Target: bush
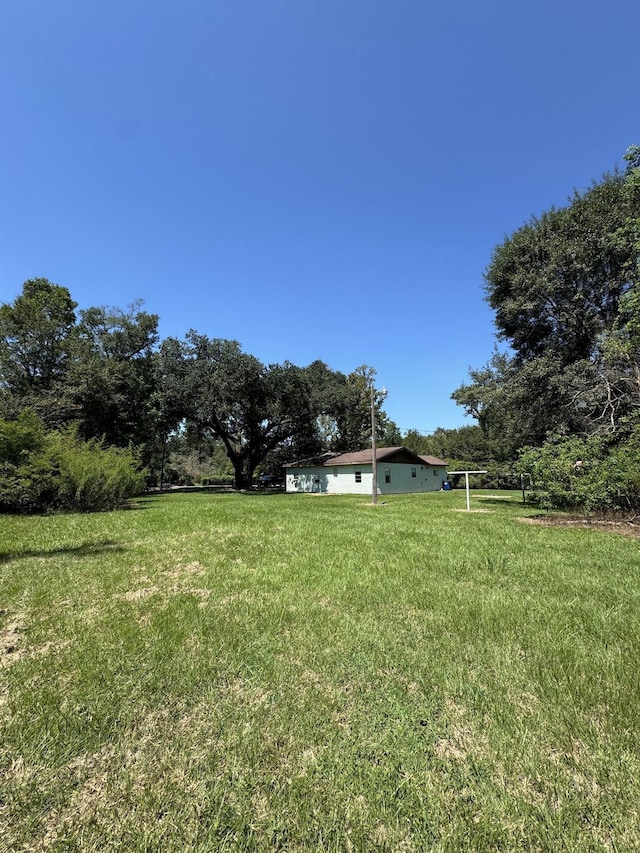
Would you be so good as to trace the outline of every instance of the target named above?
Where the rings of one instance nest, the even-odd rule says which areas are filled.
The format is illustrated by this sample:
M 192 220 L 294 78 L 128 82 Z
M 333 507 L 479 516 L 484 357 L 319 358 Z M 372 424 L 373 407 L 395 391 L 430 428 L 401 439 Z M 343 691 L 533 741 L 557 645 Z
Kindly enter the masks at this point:
M 16 465 L 6 462 L 0 463 L 0 512 L 25 513 L 41 512 L 56 505 L 59 485 L 59 480 L 56 469 L 43 458 L 32 458 L 20 465 Z
M 51 434 L 49 441 L 52 452 L 58 463 L 60 478 L 58 505 L 64 509 L 84 511 L 110 510 L 123 505 L 131 497 L 144 489 L 145 475 L 139 468 L 138 459 L 131 449 L 105 447 L 97 440 L 81 441 L 73 431 Z
M 518 466 L 519 471 L 531 473 L 533 492 L 531 498 L 541 506 L 550 509 L 577 509 L 592 512 L 610 512 L 634 510 L 640 508 L 640 432 L 637 427 L 621 440 L 616 436 L 594 436 L 585 438 L 567 437 L 556 437 L 539 448 L 527 448 L 522 451 Z
M 55 501 L 58 488 L 57 469 L 47 461 L 44 452 L 46 437 L 44 427 L 35 414 L 25 410 L 15 421 L 0 421 L 0 511 L 24 513 L 36 512 Z
M 36 416 L 25 412 L 15 421 L 0 421 L 0 512 L 30 513 L 60 510 L 92 511 L 113 509 L 122 505 L 144 487 L 144 472 L 139 470 L 139 463 L 135 453 L 129 449 L 106 447 L 99 441 L 81 441 L 73 429 L 47 434 Z
M 234 482 L 234 478 L 233 475 L 221 474 L 216 475 L 204 476 L 199 479 L 199 485 L 204 486 L 233 486 Z
M 16 466 L 20 465 L 28 454 L 41 449 L 45 442 L 45 431 L 41 422 L 33 412 L 24 410 L 15 421 L 0 421 L 0 463 L 6 463 Z

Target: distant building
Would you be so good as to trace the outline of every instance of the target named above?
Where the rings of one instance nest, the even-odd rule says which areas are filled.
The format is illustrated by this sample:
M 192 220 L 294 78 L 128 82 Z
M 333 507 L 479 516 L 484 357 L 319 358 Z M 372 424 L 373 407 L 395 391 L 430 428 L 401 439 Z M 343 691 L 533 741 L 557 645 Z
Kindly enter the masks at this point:
M 286 491 L 339 494 L 372 494 L 372 448 L 360 451 L 341 454 L 324 453 L 320 456 L 302 460 L 285 465 L 286 473 Z M 380 495 L 439 491 L 447 477 L 446 462 L 433 456 L 420 456 L 404 447 L 377 447 L 376 457 L 377 469 L 377 490 Z

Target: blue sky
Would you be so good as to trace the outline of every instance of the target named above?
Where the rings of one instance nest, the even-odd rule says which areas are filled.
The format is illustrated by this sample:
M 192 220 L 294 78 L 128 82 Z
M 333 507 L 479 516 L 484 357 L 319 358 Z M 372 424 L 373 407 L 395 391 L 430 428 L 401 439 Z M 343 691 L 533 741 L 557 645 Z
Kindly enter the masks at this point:
M 491 312 L 483 299 L 483 274 L 494 247 L 532 215 L 565 202 L 570 194 L 620 164 L 627 146 L 640 143 L 638 102 L 640 5 L 636 0 L 495 0 L 430 3 L 425 0 L 126 0 L 3 0 L 0 31 L 0 105 L 2 125 L 0 168 L 0 301 L 13 301 L 25 279 L 41 276 L 68 287 L 79 305 L 126 305 L 139 298 L 160 317 L 161 336 L 183 336 L 190 327 L 212 337 L 233 338 L 266 363 L 288 360 L 304 366 L 318 357 L 345 373 L 364 363 L 377 368 L 379 385 L 388 387 L 387 413 L 401 428 L 425 431 L 468 423 L 450 393 L 490 357 L 494 343 Z

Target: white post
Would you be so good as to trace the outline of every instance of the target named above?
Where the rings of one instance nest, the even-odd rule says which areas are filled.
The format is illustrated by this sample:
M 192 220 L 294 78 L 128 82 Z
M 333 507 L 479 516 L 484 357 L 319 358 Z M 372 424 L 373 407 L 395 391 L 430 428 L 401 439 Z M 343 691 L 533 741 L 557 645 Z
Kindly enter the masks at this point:
M 459 474 L 465 474 L 466 502 L 467 511 L 470 512 L 470 497 L 469 478 L 469 474 L 485 474 L 488 472 L 485 470 L 460 470 L 458 471 L 448 471 L 447 473 L 448 475 Z

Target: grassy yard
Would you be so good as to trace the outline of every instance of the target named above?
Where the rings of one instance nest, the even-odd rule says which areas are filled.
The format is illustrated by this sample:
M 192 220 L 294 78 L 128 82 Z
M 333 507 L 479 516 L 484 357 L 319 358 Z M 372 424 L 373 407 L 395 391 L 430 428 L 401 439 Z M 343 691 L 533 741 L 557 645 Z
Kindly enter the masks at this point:
M 370 851 L 625 851 L 640 850 L 640 541 L 611 533 L 525 525 L 518 497 L 475 493 L 467 515 L 463 492 L 391 497 L 375 508 L 362 497 L 180 494 L 142 498 L 132 510 L 106 514 L 27 518 L 0 517 L 0 849 L 15 851 Z

